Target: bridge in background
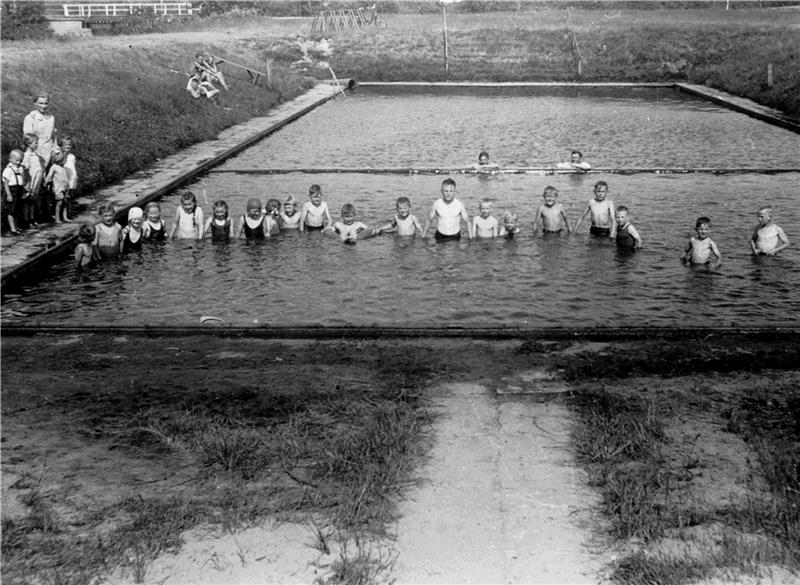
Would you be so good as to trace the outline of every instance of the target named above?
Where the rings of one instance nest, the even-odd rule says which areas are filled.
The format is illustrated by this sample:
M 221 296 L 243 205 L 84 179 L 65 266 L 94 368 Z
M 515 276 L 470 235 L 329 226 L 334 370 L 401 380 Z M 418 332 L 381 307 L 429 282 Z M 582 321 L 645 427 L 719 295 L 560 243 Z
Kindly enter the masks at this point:
M 45 2 L 45 16 L 56 34 L 91 34 L 91 28 L 108 27 L 126 19 L 140 17 L 160 17 L 185 18 L 199 15 L 201 8 L 189 2 L 109 2 L 102 0 L 85 0 L 81 2 Z

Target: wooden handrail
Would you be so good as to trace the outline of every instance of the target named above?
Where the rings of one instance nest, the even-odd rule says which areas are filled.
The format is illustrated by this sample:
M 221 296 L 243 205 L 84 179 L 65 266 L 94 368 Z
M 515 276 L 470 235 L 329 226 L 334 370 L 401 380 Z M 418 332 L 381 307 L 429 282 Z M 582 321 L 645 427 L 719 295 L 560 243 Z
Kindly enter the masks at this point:
M 200 8 L 193 8 L 191 2 L 161 2 L 139 3 L 131 2 L 121 3 L 66 3 L 62 5 L 65 17 L 117 16 L 126 16 L 149 12 L 155 15 L 168 16 L 166 15 L 190 16 L 199 12 Z

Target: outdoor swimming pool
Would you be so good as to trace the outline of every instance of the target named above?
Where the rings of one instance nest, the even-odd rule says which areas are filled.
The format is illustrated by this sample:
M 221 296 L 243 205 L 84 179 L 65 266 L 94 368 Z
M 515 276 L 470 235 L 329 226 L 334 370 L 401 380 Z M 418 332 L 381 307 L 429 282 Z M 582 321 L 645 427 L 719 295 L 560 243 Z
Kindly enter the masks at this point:
M 624 326 L 759 326 L 800 324 L 800 271 L 796 260 L 800 221 L 797 199 L 800 174 L 636 174 L 455 176 L 459 196 L 473 215 L 481 198 L 491 197 L 497 218 L 508 208 L 519 212 L 522 232 L 516 240 L 435 243 L 431 240 L 379 237 L 350 247 L 318 234 L 286 234 L 262 243 L 168 242 L 76 276 L 68 259 L 51 268 L 39 282 L 4 292 L 3 321 L 8 324 L 197 325 L 203 315 L 214 315 L 230 325 L 331 325 L 543 327 Z M 800 147 L 800 136 L 669 90 L 538 91 L 502 90 L 444 92 L 367 89 L 324 105 L 226 163 L 221 170 L 344 167 L 461 167 L 470 165 L 484 149 L 502 166 L 544 166 L 567 158 L 571 148 L 579 148 L 595 167 L 794 167 Z M 307 199 L 308 185 L 319 182 L 334 217 L 345 202 L 355 203 L 359 218 L 372 227 L 392 219 L 396 196 L 409 195 L 422 222 L 444 176 L 348 173 L 270 175 L 213 171 L 191 186 L 208 216 L 212 201 L 224 198 L 238 217 L 248 196 Z M 620 257 L 611 242 L 589 240 L 585 227 L 572 237 L 532 237 L 531 226 L 545 185 L 555 186 L 573 224 L 581 213 L 597 179 L 609 182 L 611 200 L 628 206 L 646 247 L 634 256 Z M 699 215 L 708 215 L 725 262 L 717 273 L 686 268 L 678 259 Z M 759 205 L 772 204 L 776 220 L 795 245 L 776 258 L 752 258 L 748 242 Z M 171 221 L 177 200 L 169 196 L 163 203 L 165 218 Z

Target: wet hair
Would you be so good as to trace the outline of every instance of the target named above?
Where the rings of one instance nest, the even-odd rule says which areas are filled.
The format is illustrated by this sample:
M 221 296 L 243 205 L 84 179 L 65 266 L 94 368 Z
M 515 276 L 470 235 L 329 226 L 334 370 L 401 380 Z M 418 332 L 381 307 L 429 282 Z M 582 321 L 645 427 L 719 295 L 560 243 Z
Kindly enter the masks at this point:
M 196 205 L 197 205 L 197 201 L 196 197 L 193 192 L 187 189 L 184 189 L 179 191 L 181 203 L 185 202 L 190 201 Z
M 159 210 L 159 214 L 161 211 L 161 207 L 159 203 L 155 201 L 152 201 L 147 204 L 145 208 L 145 213 L 147 214 L 148 213 L 150 209 L 155 208 Z
M 491 199 L 487 197 L 488 198 L 484 198 L 481 200 L 479 205 L 487 204 L 491 209 L 492 205 L 492 201 Z
M 552 193 L 556 196 L 558 196 L 558 190 L 554 187 L 550 185 L 546 186 L 543 193 L 543 197 L 548 195 L 548 194 Z
M 91 224 L 85 223 L 80 226 L 78 233 L 78 237 L 79 241 L 84 242 L 89 242 L 93 240 L 95 233 L 95 229 Z
M 696 223 L 696 228 L 701 226 L 701 225 L 705 224 L 710 226 L 711 222 L 710 218 L 709 218 L 705 216 L 702 216 L 697 218 Z
M 228 204 L 223 200 L 218 200 L 213 203 L 212 209 L 214 210 L 214 211 L 218 209 L 224 209 L 226 218 L 228 217 L 229 211 Z
M 38 135 L 31 133 L 25 133 L 23 137 L 23 144 L 27 147 L 31 145 L 34 141 L 38 141 L 39 139 Z
M 597 191 L 598 188 L 602 186 L 605 186 L 607 190 L 608 189 L 608 185 L 606 181 L 601 181 L 603 180 L 595 182 L 594 191 Z
M 397 198 L 396 202 L 396 206 L 398 206 L 402 204 L 407 204 L 410 208 L 411 204 L 411 201 L 409 197 L 405 196 L 401 196 Z
M 629 213 L 629 209 L 626 206 L 622 205 L 618 205 L 616 211 L 618 212 L 625 211 L 623 212 Z
M 571 153 L 571 155 L 576 154 L 582 158 L 582 152 L 578 150 L 572 150 Z
M 345 215 L 346 214 L 351 215 L 355 215 L 356 214 L 356 210 L 353 204 L 347 203 L 342 206 L 341 211 L 341 215 Z
M 312 184 L 309 188 L 309 195 L 316 194 L 322 194 L 322 190 L 320 185 L 318 184 Z
M 116 210 L 113 204 L 110 203 L 99 206 L 98 210 L 98 214 L 102 216 L 107 213 L 111 213 L 112 215 L 116 215 Z
M 509 220 L 513 220 L 515 223 L 518 219 L 518 215 L 515 213 L 511 211 L 506 211 L 503 216 L 503 218 L 504 222 Z
M 486 157 L 487 159 L 490 158 L 489 153 L 486 151 L 481 151 L 479 154 L 478 158 Z
M 296 206 L 297 202 L 296 201 L 292 195 L 290 195 L 284 200 L 283 204 L 285 208 L 286 205 L 292 205 Z
M 280 210 L 281 206 L 281 204 L 279 200 L 274 198 L 269 198 L 266 203 L 266 209 L 275 208 L 279 210 Z
M 261 201 L 257 198 L 250 198 L 247 202 L 246 208 L 247 210 L 256 209 L 256 208 L 260 210 L 262 209 L 262 205 Z
M 764 205 L 758 209 L 758 212 L 767 212 L 771 214 L 773 210 L 772 206 L 768 205 Z
M 454 179 L 448 177 L 442 181 L 442 186 L 448 185 L 452 185 L 454 188 L 456 185 L 456 183 Z
M 24 157 L 24 153 L 20 150 L 18 149 L 14 149 L 9 152 L 9 161 L 13 155 L 15 155 L 19 158 L 21 159 Z

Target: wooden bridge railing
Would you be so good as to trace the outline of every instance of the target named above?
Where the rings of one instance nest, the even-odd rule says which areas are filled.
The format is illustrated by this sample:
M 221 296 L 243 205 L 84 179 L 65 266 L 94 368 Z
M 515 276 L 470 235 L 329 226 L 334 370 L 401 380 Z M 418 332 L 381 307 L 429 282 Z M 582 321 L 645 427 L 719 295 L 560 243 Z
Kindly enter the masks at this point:
M 190 2 L 152 2 L 150 3 L 101 3 L 63 4 L 64 16 L 78 18 L 103 16 L 107 17 L 126 16 L 142 14 L 153 14 L 159 16 L 190 16 L 200 12 L 200 8 L 193 8 Z

